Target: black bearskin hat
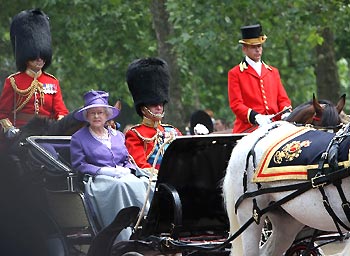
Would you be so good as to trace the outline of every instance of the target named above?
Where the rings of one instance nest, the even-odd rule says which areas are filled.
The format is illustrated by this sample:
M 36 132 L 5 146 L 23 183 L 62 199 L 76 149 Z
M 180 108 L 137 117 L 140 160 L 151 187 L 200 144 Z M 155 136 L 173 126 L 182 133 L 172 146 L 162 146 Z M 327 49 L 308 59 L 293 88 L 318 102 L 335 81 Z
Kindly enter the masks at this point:
M 214 125 L 212 120 L 208 113 L 203 110 L 197 110 L 191 114 L 190 121 L 190 134 L 192 135 L 196 134 L 194 132 L 194 128 L 197 124 L 201 124 L 205 126 L 208 130 L 210 134 L 211 133 L 214 131 Z
M 128 87 L 132 95 L 134 101 L 134 105 L 137 113 L 142 117 L 141 107 L 145 105 L 150 105 L 162 103 L 165 104 L 168 102 L 169 98 L 168 94 L 169 90 L 169 84 L 170 78 L 169 71 L 167 63 L 163 60 L 159 58 L 149 57 L 151 58 L 138 59 L 133 61 L 129 66 L 127 70 L 126 77 Z
M 17 71 L 25 71 L 27 61 L 36 59 L 39 57 L 46 61 L 43 70 L 45 70 L 51 63 L 52 54 L 50 24 L 48 16 L 39 9 L 23 10 L 13 17 L 10 28 L 11 43 L 16 61 Z

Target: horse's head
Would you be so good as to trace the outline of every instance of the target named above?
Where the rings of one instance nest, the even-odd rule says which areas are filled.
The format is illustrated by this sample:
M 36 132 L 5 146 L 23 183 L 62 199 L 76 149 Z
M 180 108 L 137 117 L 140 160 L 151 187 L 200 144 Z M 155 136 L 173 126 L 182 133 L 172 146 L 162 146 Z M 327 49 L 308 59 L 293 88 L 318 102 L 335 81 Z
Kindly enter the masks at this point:
M 344 107 L 345 103 L 345 99 L 346 95 L 344 93 L 338 101 L 337 106 L 330 101 L 326 100 L 317 100 L 314 94 L 313 96 L 313 100 L 303 104 L 295 108 L 291 114 L 284 120 L 286 121 L 293 122 L 299 124 L 309 124 L 317 128 L 323 128 L 336 129 L 341 123 L 340 113 L 341 113 Z
M 37 116 L 33 118 L 25 125 L 20 128 L 20 133 L 16 137 L 9 140 L 6 140 L 6 144 L 10 146 L 12 152 L 16 152 L 18 148 L 20 142 L 23 142 L 26 138 L 30 136 L 53 135 L 71 135 L 81 128 L 85 123 L 77 120 L 73 117 L 75 112 L 73 111 L 60 120 L 55 120 L 44 117 Z
M 46 135 L 71 135 L 84 126 L 87 123 L 78 120 L 74 118 L 74 113 L 79 110 L 74 110 L 67 115 L 63 118 L 50 125 L 48 128 L 48 131 Z

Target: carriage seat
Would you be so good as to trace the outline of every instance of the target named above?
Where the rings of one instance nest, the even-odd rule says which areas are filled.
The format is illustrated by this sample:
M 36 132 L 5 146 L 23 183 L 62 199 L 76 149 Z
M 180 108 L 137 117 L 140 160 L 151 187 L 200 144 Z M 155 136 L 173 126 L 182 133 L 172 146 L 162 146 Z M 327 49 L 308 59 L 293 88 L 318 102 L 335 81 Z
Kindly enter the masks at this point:
M 41 170 L 40 171 L 43 176 L 43 180 L 47 189 L 58 191 L 73 191 L 82 189 L 82 182 L 83 178 L 81 174 L 72 167 L 70 156 L 70 136 L 32 136 L 27 138 L 31 166 Z
M 48 209 L 57 225 L 68 240 L 72 241 L 73 244 L 90 244 L 92 240 L 101 229 L 101 228 L 95 217 L 94 213 L 84 193 L 84 186 L 82 180 L 82 175 L 77 171 L 72 168 L 70 157 L 70 136 L 32 136 L 27 138 L 29 153 L 32 162 L 36 162 L 43 176 L 43 187 L 47 200 Z
M 47 151 L 57 160 L 59 159 L 59 153 L 56 151 L 55 146 L 49 143 L 40 143 L 41 146 Z
M 49 153 L 51 154 L 51 156 L 60 161 L 69 167 L 72 168 L 71 164 L 70 155 L 70 142 L 66 141 L 64 141 L 60 143 L 54 142 L 39 142 L 39 145 Z M 74 171 L 73 168 L 72 171 Z

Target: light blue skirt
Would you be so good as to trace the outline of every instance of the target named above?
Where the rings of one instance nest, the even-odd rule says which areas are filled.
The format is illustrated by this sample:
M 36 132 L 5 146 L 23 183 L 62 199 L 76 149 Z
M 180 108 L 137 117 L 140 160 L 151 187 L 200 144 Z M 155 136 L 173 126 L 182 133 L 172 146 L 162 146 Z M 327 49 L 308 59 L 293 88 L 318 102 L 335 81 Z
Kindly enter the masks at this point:
M 148 178 L 144 177 L 139 178 L 132 174 L 128 174 L 120 178 L 117 178 L 104 175 L 99 175 L 95 177 L 90 177 L 87 182 L 84 183 L 85 187 L 85 193 L 92 206 L 98 221 L 102 228 L 108 226 L 114 219 L 120 210 L 126 207 L 132 206 L 136 206 L 142 209 L 145 201 L 146 203 L 144 215 L 147 214 L 154 190 L 155 182 L 152 182 L 148 200 L 146 201 L 147 194 L 148 183 Z M 120 233 L 116 241 L 129 240 L 132 233 L 132 228 L 127 228 Z

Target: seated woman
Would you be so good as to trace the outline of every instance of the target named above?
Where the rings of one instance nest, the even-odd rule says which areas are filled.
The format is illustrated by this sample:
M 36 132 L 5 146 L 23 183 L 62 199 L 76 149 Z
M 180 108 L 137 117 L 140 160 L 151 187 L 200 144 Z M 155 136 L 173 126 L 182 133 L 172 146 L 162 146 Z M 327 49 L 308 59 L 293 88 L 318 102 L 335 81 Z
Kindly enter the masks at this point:
M 108 105 L 108 93 L 101 91 L 92 91 L 86 93 L 84 96 L 85 105 L 73 116 L 80 121 L 87 121 L 88 125 L 77 131 L 71 138 L 71 159 L 73 168 L 81 172 L 90 176 L 84 183 L 85 187 L 85 192 L 94 209 L 99 222 L 103 228 L 110 224 L 121 209 L 126 207 L 133 206 L 143 207 L 146 197 L 148 182 L 137 177 L 132 173 L 136 168 L 129 160 L 129 155 L 125 143 L 124 133 L 106 126 L 106 122 L 116 117 L 120 113 L 117 108 Z M 130 238 L 131 230 L 125 230 L 118 236 L 117 240 L 125 240 Z

